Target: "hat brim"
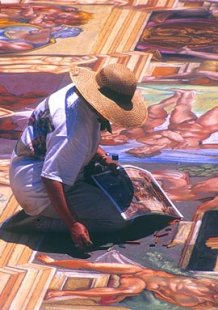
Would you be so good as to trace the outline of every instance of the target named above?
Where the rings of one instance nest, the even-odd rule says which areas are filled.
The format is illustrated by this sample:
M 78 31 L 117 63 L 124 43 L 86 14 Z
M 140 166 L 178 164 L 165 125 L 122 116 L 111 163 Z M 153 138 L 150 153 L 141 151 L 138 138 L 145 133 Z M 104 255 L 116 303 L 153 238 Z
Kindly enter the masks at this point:
M 96 72 L 90 70 L 85 68 L 77 67 L 69 73 L 71 78 L 78 90 L 84 98 L 98 113 L 111 122 L 126 128 L 129 127 L 136 127 L 141 125 L 146 120 L 147 114 L 147 109 L 146 104 L 142 95 L 136 90 L 133 97 L 131 99 L 129 103 L 127 101 L 128 109 L 124 109 L 124 104 L 122 105 L 115 101 L 110 99 L 103 95 L 97 82 L 95 78 Z

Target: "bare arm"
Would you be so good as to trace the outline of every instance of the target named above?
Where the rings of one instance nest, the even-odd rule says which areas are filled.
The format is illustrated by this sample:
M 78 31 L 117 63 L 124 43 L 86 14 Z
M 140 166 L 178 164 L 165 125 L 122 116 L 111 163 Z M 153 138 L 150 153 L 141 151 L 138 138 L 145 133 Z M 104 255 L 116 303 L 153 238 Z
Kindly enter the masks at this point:
M 101 157 L 107 156 L 107 154 L 105 150 L 99 146 L 96 152 L 97 155 Z
M 214 60 L 218 60 L 218 54 L 216 53 L 197 51 L 195 51 L 187 47 L 183 47 L 179 53 L 180 54 L 188 55 L 193 56 L 194 56 L 204 59 Z
M 75 246 L 77 246 L 82 249 L 84 247 L 92 245 L 87 228 L 82 224 L 81 224 L 77 218 L 75 213 L 72 212 L 74 211 L 69 210 L 65 196 L 63 186 L 64 185 L 60 182 L 43 177 L 42 178 L 43 182 L 47 191 L 49 197 L 54 208 L 60 217 L 64 222 L 70 230 L 71 236 L 75 244 Z
M 105 273 L 114 274 L 134 274 L 142 270 L 143 269 L 139 266 L 129 264 L 115 263 L 108 263 L 92 262 L 85 260 L 72 259 L 70 260 L 56 260 L 46 255 L 41 254 L 43 255 L 37 255 L 37 259 L 42 262 L 53 266 L 58 266 L 64 268 L 75 269 L 79 269 L 97 271 Z

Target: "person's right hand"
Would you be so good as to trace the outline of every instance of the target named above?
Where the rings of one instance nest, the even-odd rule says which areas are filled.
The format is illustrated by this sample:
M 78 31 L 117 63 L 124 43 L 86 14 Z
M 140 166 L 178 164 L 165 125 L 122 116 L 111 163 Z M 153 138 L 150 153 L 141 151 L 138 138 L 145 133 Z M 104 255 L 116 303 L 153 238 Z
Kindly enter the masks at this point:
M 92 246 L 93 244 L 90 238 L 88 230 L 83 224 L 79 222 L 76 222 L 71 225 L 70 230 L 71 237 L 75 245 L 75 247 L 80 248 L 78 249 L 83 250 Z

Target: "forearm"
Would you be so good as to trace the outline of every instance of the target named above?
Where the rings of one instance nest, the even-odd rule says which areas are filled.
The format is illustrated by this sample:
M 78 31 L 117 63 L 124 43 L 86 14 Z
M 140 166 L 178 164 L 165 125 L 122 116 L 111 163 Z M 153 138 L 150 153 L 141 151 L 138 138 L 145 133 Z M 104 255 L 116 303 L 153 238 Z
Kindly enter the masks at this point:
M 96 153 L 99 157 L 103 157 L 108 156 L 107 152 L 102 148 L 99 146 L 96 152 Z
M 218 54 L 214 53 L 204 52 L 202 52 L 190 50 L 185 54 L 193 56 L 197 56 L 203 59 L 212 60 L 218 60 Z
M 77 222 L 77 218 L 75 214 L 73 214 L 71 210 L 69 210 L 65 196 L 63 186 L 64 185 L 60 182 L 43 177 L 42 176 L 42 180 L 44 184 L 49 197 L 53 206 L 55 210 L 68 227 L 70 227 L 73 223 Z
M 110 156 L 103 148 L 99 147 L 98 148 L 96 154 L 98 158 L 97 159 L 104 165 L 110 166 L 113 171 L 115 172 L 117 168 L 118 163 L 116 159 Z
M 109 156 L 109 155 L 104 149 L 99 146 L 93 159 L 95 160 L 93 161 L 97 161 L 103 164 L 105 163 L 105 161 Z

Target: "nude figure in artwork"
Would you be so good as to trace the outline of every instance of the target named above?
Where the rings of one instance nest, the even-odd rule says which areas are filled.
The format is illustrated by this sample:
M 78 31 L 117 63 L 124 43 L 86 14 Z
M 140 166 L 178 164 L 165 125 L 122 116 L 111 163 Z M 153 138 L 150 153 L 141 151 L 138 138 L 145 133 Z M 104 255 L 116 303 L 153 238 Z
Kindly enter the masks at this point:
M 100 304 L 110 304 L 124 300 L 126 297 L 135 296 L 141 293 L 145 289 L 153 293 L 155 297 L 166 302 L 198 310 L 203 309 L 212 309 L 218 307 L 218 280 L 207 278 L 197 278 L 173 274 L 167 272 L 129 264 L 111 263 L 98 263 L 82 260 L 56 260 L 46 255 L 38 255 L 37 258 L 40 261 L 49 265 L 65 268 L 75 269 L 90 270 L 105 273 L 119 275 L 119 283 L 118 287 L 102 287 L 79 290 L 52 290 L 48 291 L 45 298 L 50 299 L 66 296 L 97 297 L 101 297 Z
M 145 145 L 126 151 L 128 153 L 137 157 L 144 157 L 158 154 L 163 148 L 180 149 L 189 149 L 212 148 L 216 148 L 218 144 L 206 144 L 202 142 L 211 136 L 210 135 L 218 131 L 218 126 L 217 122 L 218 114 L 218 107 L 215 107 L 207 111 L 202 115 L 198 117 L 192 110 L 192 106 L 194 102 L 196 94 L 194 90 L 188 90 L 176 89 L 174 95 L 162 101 L 158 104 L 153 105 L 148 107 L 148 119 L 141 127 L 123 131 L 128 138 L 134 138 L 139 142 L 143 143 Z M 169 116 L 169 123 L 166 129 L 156 130 L 154 128 L 161 125 L 166 121 L 168 114 L 166 110 L 167 107 L 173 107 L 172 111 Z
M 188 172 L 178 171 L 176 170 L 167 169 L 163 170 L 158 170 L 153 172 L 153 175 L 170 198 L 174 201 L 180 201 L 208 199 L 213 199 L 217 195 L 218 189 L 218 176 L 216 175 L 206 178 L 201 180 L 196 183 L 192 184 Z
M 175 149 L 188 149 L 211 148 L 217 148 L 217 144 L 207 144 L 203 142 L 214 133 L 218 131 L 218 126 L 217 122 L 218 114 L 218 107 L 211 108 L 199 117 L 192 111 L 193 105 L 196 99 L 196 93 L 194 90 L 178 89 L 172 89 L 173 95 L 155 104 L 148 106 L 148 116 L 145 123 L 138 127 L 127 129 L 118 127 L 112 134 L 104 135 L 102 137 L 101 144 L 106 145 L 121 145 L 127 143 L 129 140 L 134 139 L 144 145 L 128 150 L 127 153 L 139 157 L 153 156 L 160 153 L 162 149 L 168 148 Z M 164 129 L 157 129 L 160 125 Z M 164 122 L 166 125 L 166 120 L 168 123 L 164 128 Z

